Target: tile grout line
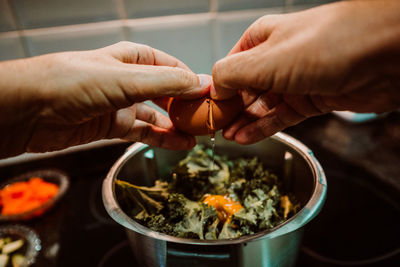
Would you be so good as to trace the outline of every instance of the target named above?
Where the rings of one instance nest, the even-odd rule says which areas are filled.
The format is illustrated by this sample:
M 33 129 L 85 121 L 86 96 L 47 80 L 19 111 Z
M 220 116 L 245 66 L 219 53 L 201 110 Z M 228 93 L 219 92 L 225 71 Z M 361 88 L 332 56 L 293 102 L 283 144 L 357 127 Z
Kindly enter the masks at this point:
M 212 62 L 216 62 L 218 56 L 217 53 L 218 39 L 216 26 L 217 22 L 218 12 L 218 0 L 210 0 L 209 3 L 210 7 L 209 12 L 211 16 L 210 21 L 211 26 L 211 30 L 210 34 L 212 46 L 211 52 Z
M 132 40 L 132 37 L 130 32 L 127 26 L 128 17 L 125 5 L 125 1 L 123 0 L 114 0 L 117 6 L 117 9 L 119 16 L 121 24 L 121 28 L 124 40 L 124 41 L 128 41 Z
M 218 12 L 218 0 L 210 0 L 209 5 L 210 3 L 210 10 L 209 10 L 211 13 L 216 12 Z
M 164 16 L 128 19 L 123 0 L 114 0 L 116 4 L 121 19 L 98 22 L 94 22 L 79 24 L 75 24 L 51 27 L 47 27 L 34 29 L 23 29 L 21 22 L 20 22 L 14 6 L 11 4 L 12 0 L 6 0 L 10 7 L 13 17 L 13 19 L 16 23 L 17 30 L 15 31 L 0 33 L 0 37 L 15 33 L 20 39 L 25 56 L 31 56 L 31 53 L 26 36 L 57 33 L 65 31 L 65 32 L 83 30 L 88 30 L 100 27 L 122 27 L 123 38 L 126 40 L 131 40 L 129 27 L 136 25 L 142 25 L 161 24 L 168 21 L 175 21 L 184 20 L 195 21 L 203 19 L 211 20 L 212 26 L 213 49 L 213 55 L 214 59 L 217 59 L 216 43 L 217 33 L 215 25 L 218 18 L 221 18 L 233 16 L 249 16 L 254 13 L 263 13 L 264 10 L 267 11 L 272 8 L 258 9 L 240 10 L 220 12 L 217 11 L 218 0 L 210 0 L 210 8 L 209 12 L 200 13 L 182 14 Z M 285 0 L 285 5 L 280 8 L 287 8 L 292 6 L 293 0 Z
M 24 30 L 22 28 L 19 16 L 18 15 L 16 9 L 12 0 L 6 0 L 6 2 L 12 14 L 12 18 L 14 23 L 16 27 L 16 32 L 17 34 L 23 50 L 24 55 L 25 59 L 26 57 L 30 57 L 32 54 L 29 48 L 29 46 L 24 34 Z
M 121 20 L 126 20 L 128 18 L 125 6 L 125 4 L 124 0 L 114 0 L 115 3 L 117 7 L 117 11 L 119 16 Z
M 284 11 L 285 13 L 289 12 L 289 10 L 293 7 L 294 3 L 294 0 L 285 0 Z
M 180 20 L 186 18 L 194 21 L 203 18 L 207 18 L 212 19 L 218 17 L 232 16 L 240 14 L 249 15 L 255 13 L 259 13 L 265 11 L 271 10 L 271 8 L 267 8 L 263 9 L 253 9 L 236 11 L 212 12 L 195 13 L 187 14 L 181 14 L 165 16 L 151 17 L 142 18 L 122 19 L 110 20 L 97 22 L 93 22 L 78 24 L 63 25 L 59 26 L 48 27 L 29 29 L 20 29 L 14 32 L 20 31 L 27 35 L 45 33 L 51 33 L 55 31 L 68 31 L 72 30 L 85 29 L 96 28 L 100 26 L 112 26 L 120 24 L 120 25 L 145 24 L 154 24 L 162 23 L 168 21 L 173 21 L 170 19 L 175 19 Z M 3 34 L 13 33 L 9 32 L 0 33 L 0 37 Z

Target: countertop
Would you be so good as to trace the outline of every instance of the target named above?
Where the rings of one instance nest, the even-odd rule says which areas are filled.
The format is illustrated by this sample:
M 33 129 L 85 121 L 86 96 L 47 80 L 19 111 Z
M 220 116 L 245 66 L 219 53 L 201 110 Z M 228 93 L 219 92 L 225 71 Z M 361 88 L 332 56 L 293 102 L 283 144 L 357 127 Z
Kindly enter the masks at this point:
M 297 138 L 310 147 L 316 153 L 318 159 L 318 151 L 324 149 L 341 158 L 345 161 L 366 170 L 384 182 L 400 191 L 400 112 L 392 112 L 369 122 L 359 123 L 352 123 L 339 118 L 331 114 L 309 119 L 304 122 L 286 130 L 287 133 Z

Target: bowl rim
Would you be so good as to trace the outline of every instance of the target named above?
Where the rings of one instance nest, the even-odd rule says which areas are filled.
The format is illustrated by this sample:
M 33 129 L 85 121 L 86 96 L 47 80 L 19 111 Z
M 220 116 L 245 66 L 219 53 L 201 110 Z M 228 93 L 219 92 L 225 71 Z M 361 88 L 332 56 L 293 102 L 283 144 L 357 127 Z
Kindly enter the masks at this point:
M 294 231 L 300 228 L 306 224 L 318 214 L 322 207 L 326 198 L 327 183 L 325 174 L 320 164 L 311 150 L 298 140 L 284 133 L 279 132 L 269 138 L 274 139 L 287 145 L 303 156 L 307 163 L 310 167 L 314 178 L 314 186 L 312 195 L 303 208 L 290 218 L 284 222 L 270 229 L 262 231 L 249 235 L 245 235 L 237 238 L 217 240 L 206 240 L 183 238 L 172 236 L 154 231 L 142 225 L 124 213 L 117 201 L 115 194 L 115 183 L 116 175 L 120 170 L 125 162 L 133 156 L 143 150 L 152 146 L 137 142 L 129 147 L 123 155 L 114 163 L 103 182 L 102 194 L 103 198 L 103 203 L 108 213 L 115 221 L 128 229 L 143 235 L 160 240 L 177 243 L 185 244 L 208 245 L 229 245 L 249 242 L 261 239 L 268 239 L 277 237 Z
M 26 226 L 18 224 L 6 224 L 0 226 L 0 236 L 3 234 L 16 235 L 20 236 L 24 238 L 27 244 L 27 250 L 25 254 L 24 253 L 25 259 L 24 263 L 25 264 L 21 265 L 26 267 L 36 262 L 36 259 L 41 249 L 42 249 L 41 240 L 36 232 L 32 229 Z
M 29 220 L 42 215 L 58 202 L 65 194 L 69 186 L 69 179 L 68 175 L 64 172 L 60 170 L 56 169 L 37 169 L 29 172 L 25 172 L 19 175 L 6 180 L 0 184 L 0 189 L 2 189 L 8 185 L 12 184 L 16 182 L 25 181 L 29 180 L 30 178 L 37 177 L 41 178 L 46 181 L 52 179 L 57 180 L 58 190 L 57 194 L 49 200 L 41 205 L 33 209 L 18 214 L 4 215 L 0 214 L 0 221 L 24 221 Z M 43 213 L 36 215 L 34 214 L 43 210 Z

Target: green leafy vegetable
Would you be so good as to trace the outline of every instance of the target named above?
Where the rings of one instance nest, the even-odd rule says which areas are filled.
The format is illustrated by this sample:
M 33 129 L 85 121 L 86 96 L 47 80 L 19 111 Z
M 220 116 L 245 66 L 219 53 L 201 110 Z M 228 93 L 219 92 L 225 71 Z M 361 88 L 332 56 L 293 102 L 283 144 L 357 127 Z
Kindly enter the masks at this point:
M 230 160 L 223 156 L 215 155 L 215 161 L 212 165 L 212 151 L 199 145 L 174 167 L 170 175 L 163 179 L 156 181 L 154 187 L 137 186 L 121 180 L 115 181 L 119 188 L 119 202 L 124 210 L 139 222 L 155 231 L 179 237 L 211 240 L 236 238 L 242 236 L 273 228 L 295 213 L 299 206 L 291 195 L 283 195 L 280 189 L 281 185 L 278 177 L 267 170 L 257 158 L 241 158 Z M 226 196 L 243 207 L 232 214 L 222 213 L 220 206 L 202 203 L 206 195 L 213 195 Z
M 243 234 L 239 231 L 234 229 L 230 223 L 226 222 L 225 222 L 223 226 L 220 234 L 218 237 L 218 239 L 230 239 L 239 237 Z

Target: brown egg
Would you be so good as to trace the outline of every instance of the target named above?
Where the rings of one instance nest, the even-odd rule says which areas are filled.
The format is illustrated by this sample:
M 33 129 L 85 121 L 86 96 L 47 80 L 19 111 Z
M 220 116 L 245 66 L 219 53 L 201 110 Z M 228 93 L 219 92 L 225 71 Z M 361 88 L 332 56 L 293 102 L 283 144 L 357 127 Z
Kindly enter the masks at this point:
M 193 100 L 187 100 L 176 98 L 171 99 L 168 106 L 168 112 L 171 120 L 176 128 L 186 133 L 198 136 L 199 135 L 206 135 L 217 131 L 229 125 L 238 115 L 243 109 L 243 104 L 241 96 L 236 96 L 226 100 L 214 100 L 206 97 Z

